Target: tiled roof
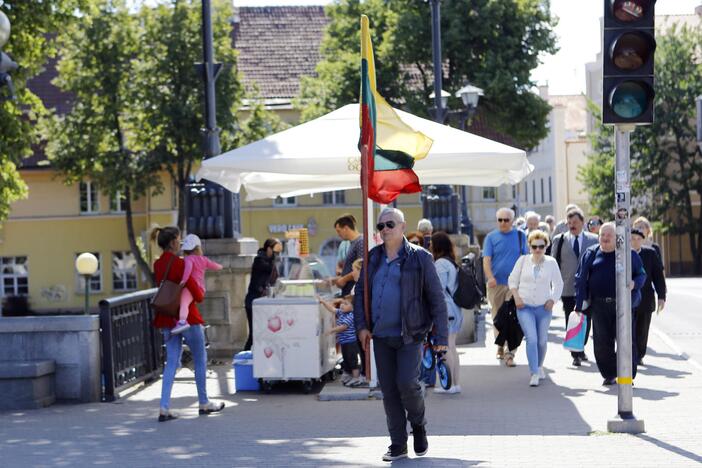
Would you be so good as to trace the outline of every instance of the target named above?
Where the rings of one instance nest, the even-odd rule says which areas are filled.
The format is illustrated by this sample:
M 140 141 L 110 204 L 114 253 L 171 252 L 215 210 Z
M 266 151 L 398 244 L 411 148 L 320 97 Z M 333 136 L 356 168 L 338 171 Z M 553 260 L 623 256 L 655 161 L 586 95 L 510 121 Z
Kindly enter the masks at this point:
M 265 99 L 290 99 L 298 96 L 300 77 L 314 75 L 316 64 L 321 60 L 320 49 L 324 29 L 329 22 L 322 6 L 296 6 L 292 7 L 243 7 L 235 9 L 233 37 L 235 47 L 239 52 L 238 67 L 243 76 L 245 86 L 249 89 L 254 82 L 258 87 L 260 96 Z

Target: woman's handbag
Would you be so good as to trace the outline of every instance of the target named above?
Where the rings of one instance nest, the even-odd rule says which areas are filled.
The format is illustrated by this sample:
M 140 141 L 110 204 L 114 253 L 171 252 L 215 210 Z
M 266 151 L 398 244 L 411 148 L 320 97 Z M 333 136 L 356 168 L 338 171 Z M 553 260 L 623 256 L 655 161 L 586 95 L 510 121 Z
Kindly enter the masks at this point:
M 570 313 L 568 320 L 565 339 L 563 345 L 565 349 L 575 352 L 583 352 L 587 333 L 587 317 L 584 313 L 575 311 Z
M 156 293 L 152 299 L 151 305 L 156 313 L 174 317 L 179 316 L 180 302 L 180 298 L 182 286 L 178 283 L 168 280 L 168 274 L 175 257 L 174 255 L 169 262 L 163 279 L 160 284 Z

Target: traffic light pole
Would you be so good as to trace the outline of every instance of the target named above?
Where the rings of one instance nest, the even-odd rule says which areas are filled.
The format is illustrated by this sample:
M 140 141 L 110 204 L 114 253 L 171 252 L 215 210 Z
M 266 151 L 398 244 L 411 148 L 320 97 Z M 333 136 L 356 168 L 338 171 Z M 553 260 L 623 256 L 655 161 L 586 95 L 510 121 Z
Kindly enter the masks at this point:
M 608 421 L 607 426 L 609 432 L 638 434 L 644 432 L 644 421 L 635 418 L 633 412 L 633 342 L 632 335 L 633 331 L 632 310 L 630 286 L 632 275 L 630 236 L 631 232 L 629 219 L 631 190 L 630 175 L 630 134 L 635 129 L 635 125 L 616 125 L 615 131 L 616 157 L 615 155 L 616 237 L 615 266 L 616 283 L 617 371 L 618 397 L 618 416 Z

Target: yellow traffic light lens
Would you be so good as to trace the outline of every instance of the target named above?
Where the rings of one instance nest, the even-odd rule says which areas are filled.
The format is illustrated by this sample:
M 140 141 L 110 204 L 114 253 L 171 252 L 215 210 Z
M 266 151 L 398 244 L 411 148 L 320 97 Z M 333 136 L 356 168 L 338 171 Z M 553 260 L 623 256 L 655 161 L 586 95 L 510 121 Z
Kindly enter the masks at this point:
M 650 2 L 649 0 L 612 0 L 612 12 L 615 17 L 618 20 L 622 22 L 633 22 L 642 19 L 645 14 Z
M 653 90 L 646 83 L 639 81 L 625 81 L 615 87 L 612 91 L 610 97 L 610 104 L 611 108 L 617 116 L 626 119 L 634 119 L 640 116 L 645 112 L 649 105 L 649 101 L 653 99 Z
M 614 64 L 621 70 L 632 71 L 641 68 L 655 49 L 655 42 L 648 34 L 638 31 L 633 32 L 628 32 L 619 36 L 616 40 L 612 42 L 610 55 Z

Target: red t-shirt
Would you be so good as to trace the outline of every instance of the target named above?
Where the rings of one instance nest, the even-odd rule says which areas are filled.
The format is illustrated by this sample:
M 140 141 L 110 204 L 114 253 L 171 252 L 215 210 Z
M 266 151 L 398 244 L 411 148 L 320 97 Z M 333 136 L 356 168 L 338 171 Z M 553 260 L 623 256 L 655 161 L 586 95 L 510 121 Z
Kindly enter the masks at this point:
M 186 263 L 179 257 L 170 252 L 164 252 L 159 259 L 154 262 L 154 272 L 157 286 L 164 278 L 170 259 L 174 257 L 167 279 L 176 283 L 180 283 Z M 204 298 L 203 292 L 191 276 L 186 283 L 186 286 L 193 296 L 194 301 L 190 304 L 187 321 L 190 325 L 205 324 L 195 302 L 201 302 Z M 157 328 L 173 328 L 177 322 L 178 318 L 156 313 L 153 323 L 153 326 Z

